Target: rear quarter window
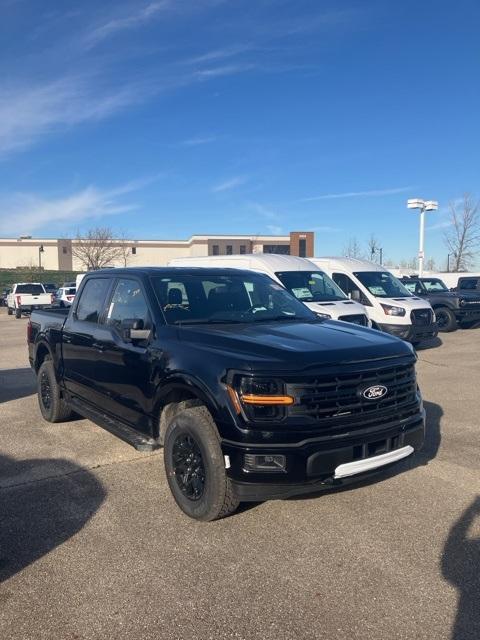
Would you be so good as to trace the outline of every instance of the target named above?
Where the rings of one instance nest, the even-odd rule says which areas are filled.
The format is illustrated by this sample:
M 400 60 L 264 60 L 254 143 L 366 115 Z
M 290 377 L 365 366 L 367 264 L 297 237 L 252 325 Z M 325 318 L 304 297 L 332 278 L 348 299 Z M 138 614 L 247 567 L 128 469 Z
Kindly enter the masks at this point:
M 84 286 L 78 303 L 76 309 L 76 318 L 81 321 L 97 323 L 104 308 L 105 300 L 110 284 L 110 280 L 106 278 L 92 278 L 87 281 Z

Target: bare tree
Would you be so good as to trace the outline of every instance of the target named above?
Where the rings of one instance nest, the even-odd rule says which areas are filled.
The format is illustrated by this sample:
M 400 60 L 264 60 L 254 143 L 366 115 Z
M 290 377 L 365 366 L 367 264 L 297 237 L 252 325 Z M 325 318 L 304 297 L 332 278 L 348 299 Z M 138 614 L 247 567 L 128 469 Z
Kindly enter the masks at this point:
M 351 237 L 347 245 L 343 249 L 343 255 L 347 257 L 353 258 L 357 258 L 362 259 L 364 256 L 361 247 L 360 243 L 356 237 Z
M 121 261 L 122 265 L 126 266 L 130 252 L 129 246 L 127 254 L 127 242 L 123 239 L 115 239 L 111 229 L 107 227 L 97 227 L 89 230 L 85 236 L 78 234 L 72 245 L 72 254 L 82 265 L 87 270 L 95 270 L 110 266 L 114 266 L 115 262 Z
M 462 202 L 458 203 L 454 202 L 450 203 L 450 216 L 451 228 L 445 234 L 444 239 L 449 252 L 453 257 L 453 271 L 459 271 L 468 270 L 474 263 L 480 249 L 480 202 L 474 201 L 470 194 L 464 194 Z
M 429 271 L 436 271 L 436 262 L 434 258 L 429 258 L 426 262 L 426 269 Z

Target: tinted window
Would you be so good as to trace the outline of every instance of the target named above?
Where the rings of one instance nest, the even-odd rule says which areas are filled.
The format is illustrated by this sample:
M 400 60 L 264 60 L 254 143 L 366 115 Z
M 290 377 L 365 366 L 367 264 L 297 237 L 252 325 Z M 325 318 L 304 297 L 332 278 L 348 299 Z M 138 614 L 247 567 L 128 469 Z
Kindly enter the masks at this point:
M 107 291 L 108 290 L 110 281 L 105 278 L 92 278 L 86 282 L 84 287 L 76 309 L 76 316 L 78 320 L 97 323 L 103 308 Z
M 107 318 L 107 324 L 115 326 L 115 328 L 120 329 L 123 320 L 139 320 L 143 321 L 143 328 L 149 328 L 151 324 L 150 317 L 147 304 L 139 283 L 134 280 L 122 279 L 116 285 L 112 299 L 108 309 Z
M 341 290 L 327 275 L 321 272 L 288 271 L 290 272 L 277 272 L 276 275 L 282 283 L 295 297 L 303 302 L 312 302 L 323 301 L 342 300 L 346 298 L 345 294 Z
M 156 277 L 152 279 L 160 305 L 169 324 L 208 323 L 249 323 L 265 321 L 308 321 L 317 320 L 316 316 L 280 285 L 265 276 L 253 274 L 244 275 L 240 271 L 238 275 L 221 275 L 175 274 Z
M 426 292 L 424 292 L 421 284 L 417 281 L 403 281 L 404 286 L 406 287 L 409 292 L 416 295 L 420 295 Z
M 345 274 L 335 273 L 331 275 L 333 280 L 347 296 L 356 301 L 359 302 L 365 306 L 372 306 L 370 302 L 365 295 L 358 286 L 354 283 L 352 279 Z
M 460 279 L 458 284 L 458 288 L 470 290 L 472 290 L 476 289 L 478 280 L 473 278 L 469 278 L 467 279 Z
M 18 294 L 26 294 L 39 295 L 45 293 L 44 287 L 39 284 L 22 284 L 17 286 L 15 292 Z
M 422 282 L 427 291 L 430 292 L 448 291 L 448 289 L 443 281 L 435 278 L 436 279 L 423 279 Z

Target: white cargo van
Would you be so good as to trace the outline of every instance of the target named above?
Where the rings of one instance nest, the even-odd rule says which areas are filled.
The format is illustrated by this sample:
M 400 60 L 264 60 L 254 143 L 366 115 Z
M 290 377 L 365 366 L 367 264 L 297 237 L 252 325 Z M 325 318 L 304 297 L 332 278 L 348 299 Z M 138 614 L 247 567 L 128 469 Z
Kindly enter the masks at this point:
M 169 266 L 234 268 L 252 270 L 266 274 L 283 286 L 318 315 L 325 318 L 345 321 L 365 326 L 371 326 L 366 310 L 361 304 L 348 298 L 336 284 L 321 270 L 308 259 L 293 256 L 273 254 L 247 254 L 243 255 L 210 256 L 172 259 Z
M 334 281 L 351 299 L 359 302 L 366 306 L 374 327 L 411 342 L 415 344 L 427 339 L 435 337 L 438 332 L 435 315 L 431 306 L 427 301 L 414 295 L 389 271 L 376 263 L 345 257 L 327 257 L 325 258 L 312 258 L 311 261 L 330 276 Z

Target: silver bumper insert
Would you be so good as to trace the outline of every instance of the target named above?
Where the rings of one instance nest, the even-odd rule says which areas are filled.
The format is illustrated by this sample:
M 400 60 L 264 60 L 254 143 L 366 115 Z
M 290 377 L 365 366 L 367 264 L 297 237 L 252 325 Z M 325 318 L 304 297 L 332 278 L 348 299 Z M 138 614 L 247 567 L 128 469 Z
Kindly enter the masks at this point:
M 341 478 L 351 476 L 389 464 L 411 455 L 414 451 L 413 447 L 409 445 L 401 448 L 384 454 L 352 462 L 339 465 L 335 470 L 334 478 Z

